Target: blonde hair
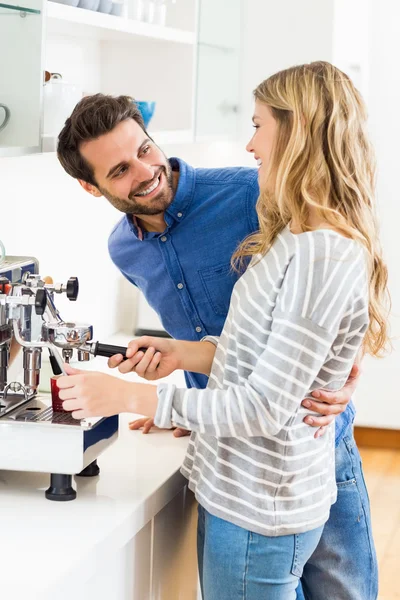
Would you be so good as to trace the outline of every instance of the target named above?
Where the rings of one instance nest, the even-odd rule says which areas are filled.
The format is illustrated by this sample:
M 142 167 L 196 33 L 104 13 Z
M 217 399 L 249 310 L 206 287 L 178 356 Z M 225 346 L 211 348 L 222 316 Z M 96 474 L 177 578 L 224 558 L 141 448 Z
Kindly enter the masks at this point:
M 236 269 L 244 263 L 246 258 L 266 253 L 281 230 L 292 220 L 301 231 L 309 230 L 307 223 L 310 207 L 314 207 L 324 221 L 347 237 L 357 240 L 365 246 L 369 259 L 370 276 L 369 295 L 369 311 L 370 323 L 364 341 L 364 350 L 375 356 L 381 355 L 388 341 L 388 329 L 387 320 L 390 302 L 387 286 L 387 269 L 382 257 L 374 201 L 375 179 L 375 157 L 366 132 L 366 110 L 364 102 L 349 77 L 329 63 L 320 61 L 283 70 L 263 81 L 254 92 L 255 99 L 265 104 L 270 108 L 278 126 L 267 177 L 268 189 L 262 189 L 256 206 L 260 230 L 242 242 L 233 256 L 232 263 Z

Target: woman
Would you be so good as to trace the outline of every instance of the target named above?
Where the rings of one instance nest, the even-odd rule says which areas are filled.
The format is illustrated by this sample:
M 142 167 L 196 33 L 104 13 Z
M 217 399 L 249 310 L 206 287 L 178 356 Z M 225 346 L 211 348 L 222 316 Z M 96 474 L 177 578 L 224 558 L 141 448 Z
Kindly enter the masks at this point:
M 226 322 L 220 339 L 206 338 L 201 342 L 186 342 L 145 337 L 130 343 L 129 359 L 120 370 L 135 368 L 149 379 L 161 378 L 178 368 L 210 375 L 207 390 L 181 389 L 164 383 L 156 387 L 119 381 L 100 374 L 73 375 L 58 379 L 65 408 L 78 418 L 91 414 L 110 414 L 109 392 L 119 398 L 118 409 L 150 415 L 160 427 L 182 426 L 193 431 L 182 470 L 199 502 L 199 568 L 204 600 L 260 600 L 292 600 L 304 565 L 315 549 L 337 493 L 334 475 L 334 424 L 325 436 L 315 439 L 303 421 L 302 399 L 318 387 L 333 390 L 343 387 L 359 349 L 378 355 L 387 341 L 384 307 L 387 271 L 381 257 L 373 207 L 374 161 L 365 130 L 365 108 L 358 93 L 347 76 L 328 63 L 318 62 L 281 71 L 260 84 L 255 91 L 254 135 L 247 148 L 258 161 L 261 194 L 257 206 L 261 231 L 242 242 L 232 260 L 239 269 L 250 259 L 250 265 L 235 286 Z M 141 345 L 149 348 L 144 356 L 138 350 Z

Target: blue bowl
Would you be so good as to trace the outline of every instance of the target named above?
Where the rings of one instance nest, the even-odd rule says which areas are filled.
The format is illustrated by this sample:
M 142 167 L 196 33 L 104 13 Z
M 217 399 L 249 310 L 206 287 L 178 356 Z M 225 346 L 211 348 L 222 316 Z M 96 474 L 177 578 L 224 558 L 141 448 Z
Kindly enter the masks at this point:
M 136 101 L 135 99 L 135 102 L 138 107 L 143 118 L 145 127 L 147 128 L 153 115 L 155 110 L 156 102 Z

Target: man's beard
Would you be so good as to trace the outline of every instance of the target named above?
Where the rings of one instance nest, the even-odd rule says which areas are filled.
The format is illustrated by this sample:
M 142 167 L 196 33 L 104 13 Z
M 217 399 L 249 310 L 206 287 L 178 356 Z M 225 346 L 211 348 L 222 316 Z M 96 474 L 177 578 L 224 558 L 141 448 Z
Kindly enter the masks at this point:
M 155 215 L 164 212 L 172 202 L 174 196 L 172 170 L 168 161 L 165 166 L 161 166 L 153 179 L 142 183 L 141 185 L 130 193 L 127 200 L 113 195 L 106 189 L 98 187 L 99 190 L 108 201 L 118 210 L 127 214 L 140 215 Z M 149 187 L 161 174 L 165 174 L 167 182 L 167 190 L 164 189 L 148 201 L 146 205 L 146 196 L 143 197 L 143 203 L 135 196 Z

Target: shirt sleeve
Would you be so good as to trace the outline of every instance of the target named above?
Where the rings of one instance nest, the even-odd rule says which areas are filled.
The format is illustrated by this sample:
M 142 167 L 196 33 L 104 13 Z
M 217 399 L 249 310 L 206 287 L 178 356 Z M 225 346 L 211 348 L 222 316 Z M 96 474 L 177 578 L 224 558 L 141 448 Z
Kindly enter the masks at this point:
M 160 384 L 158 388 L 159 403 L 154 423 L 160 427 L 171 427 L 175 425 L 217 437 L 244 437 L 276 435 L 282 429 L 289 426 L 322 367 L 327 360 L 340 326 L 340 316 L 347 312 L 356 280 L 353 261 L 319 260 L 315 253 L 311 253 L 313 272 L 309 278 L 310 251 L 307 247 L 289 263 L 272 316 L 271 329 L 265 349 L 260 355 L 248 378 L 238 385 L 231 385 L 225 389 L 183 390 L 167 384 Z M 291 299 L 296 285 L 296 299 L 292 311 L 287 310 L 286 305 Z M 314 290 L 317 283 L 320 287 Z

